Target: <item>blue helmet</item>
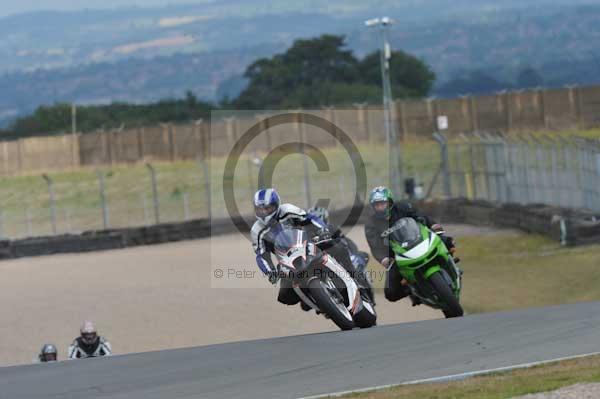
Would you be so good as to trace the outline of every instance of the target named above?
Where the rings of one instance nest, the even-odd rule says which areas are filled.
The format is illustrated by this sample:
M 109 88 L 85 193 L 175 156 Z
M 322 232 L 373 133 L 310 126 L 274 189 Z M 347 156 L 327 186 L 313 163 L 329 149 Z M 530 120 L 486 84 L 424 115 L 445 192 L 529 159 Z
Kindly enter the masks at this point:
M 272 188 L 267 188 L 265 189 L 261 189 L 256 192 L 254 196 L 254 204 L 255 214 L 257 218 L 266 224 L 269 224 L 275 215 L 278 213 L 281 201 L 279 196 L 276 190 Z

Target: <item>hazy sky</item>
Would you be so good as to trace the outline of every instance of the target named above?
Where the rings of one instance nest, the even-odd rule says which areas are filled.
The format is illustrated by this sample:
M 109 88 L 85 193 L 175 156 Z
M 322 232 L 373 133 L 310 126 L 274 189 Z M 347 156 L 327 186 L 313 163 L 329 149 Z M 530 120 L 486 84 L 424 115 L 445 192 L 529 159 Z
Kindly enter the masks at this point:
M 170 4 L 187 4 L 213 2 L 205 0 L 0 0 L 0 17 L 19 13 L 43 10 L 79 10 L 87 8 L 111 8 L 136 5 L 147 7 L 166 6 Z

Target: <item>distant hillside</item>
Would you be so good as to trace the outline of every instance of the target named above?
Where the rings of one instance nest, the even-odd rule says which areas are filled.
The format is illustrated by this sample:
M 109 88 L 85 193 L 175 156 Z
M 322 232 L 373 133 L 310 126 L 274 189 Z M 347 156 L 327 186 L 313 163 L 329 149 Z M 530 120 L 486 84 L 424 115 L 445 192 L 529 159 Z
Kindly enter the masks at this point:
M 39 70 L 29 73 L 13 73 L 0 77 L 0 120 L 8 121 L 19 115 L 33 111 L 38 105 L 59 102 L 75 102 L 79 104 L 105 104 L 115 101 L 138 103 L 150 102 L 165 98 L 180 98 L 189 90 L 201 99 L 208 100 L 213 99 L 217 91 L 237 94 L 241 88 L 236 88 L 236 82 L 229 77 L 241 74 L 247 65 L 259 57 L 268 55 L 279 49 L 264 46 L 235 51 L 226 51 L 192 55 L 181 54 L 155 58 L 151 60 L 132 59 L 119 61 L 115 63 L 103 63 L 86 66 L 54 70 Z M 227 87 L 226 82 L 232 87 Z
M 390 38 L 395 46 L 400 46 L 408 51 L 419 55 L 433 66 L 441 81 L 466 70 L 483 69 L 494 71 L 495 76 L 509 80 L 520 67 L 527 65 L 546 70 L 548 80 L 557 83 L 567 83 L 569 71 L 559 70 L 550 70 L 548 66 L 557 62 L 570 64 L 587 63 L 600 57 L 599 29 L 600 23 L 600 4 L 591 6 L 545 7 L 487 13 L 468 21 L 457 22 L 448 20 L 425 26 L 420 24 L 410 29 L 395 28 Z M 361 33 L 359 39 L 351 46 L 361 48 L 367 47 L 370 39 Z M 586 76 L 584 81 L 590 78 Z
M 361 28 L 364 19 L 380 15 L 397 17 L 400 27 L 416 23 L 434 26 L 439 19 L 450 18 L 453 22 L 479 20 L 489 13 L 508 10 L 515 12 L 521 9 L 543 10 L 549 7 L 590 3 L 592 0 L 504 0 L 500 2 L 492 0 L 330 0 L 326 2 L 315 0 L 297 0 L 293 2 L 255 0 L 220 0 L 203 2 L 203 4 L 170 6 L 162 8 L 122 8 L 111 10 L 89 10 L 74 12 L 38 12 L 0 18 L 0 72 L 71 66 L 93 62 L 111 62 L 134 56 L 144 58 L 181 52 L 186 53 L 236 49 L 270 43 L 290 45 L 295 38 L 317 36 L 324 33 L 348 33 Z
M 31 13 L 0 19 L 0 74 L 0 125 L 40 105 L 59 101 L 85 103 L 105 103 L 115 100 L 142 102 L 173 96 L 180 97 L 189 89 L 200 98 L 213 101 L 225 95 L 232 97 L 244 87 L 241 76 L 246 66 L 258 58 L 272 55 L 288 47 L 294 39 L 314 37 L 323 33 L 346 34 L 350 48 L 360 57 L 378 47 L 375 33 L 363 26 L 364 18 L 380 15 L 389 15 L 397 20 L 390 33 L 392 46 L 422 57 L 439 76 L 433 94 L 441 94 L 440 88 L 450 81 L 474 70 L 483 71 L 504 85 L 512 85 L 522 67 L 532 67 L 541 74 L 545 85 L 553 85 L 597 83 L 600 63 L 600 42 L 597 35 L 600 18 L 600 5 L 581 5 L 591 0 L 506 0 L 499 3 L 494 0 L 380 0 L 369 2 L 350 0 L 279 2 L 260 2 L 256 0 L 224 0 L 205 4 L 151 9 L 133 8 L 99 11 Z

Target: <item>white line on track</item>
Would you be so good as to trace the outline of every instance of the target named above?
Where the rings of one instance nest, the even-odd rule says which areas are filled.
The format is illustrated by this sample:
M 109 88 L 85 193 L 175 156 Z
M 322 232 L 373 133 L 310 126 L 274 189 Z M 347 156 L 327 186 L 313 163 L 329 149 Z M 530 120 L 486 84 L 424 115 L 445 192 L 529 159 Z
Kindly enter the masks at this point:
M 310 399 L 333 398 L 351 394 L 371 392 L 385 389 L 407 385 L 411 385 L 429 383 L 438 383 L 454 381 L 465 379 L 471 377 L 497 373 L 533 367 L 546 364 L 592 356 L 600 355 L 600 352 L 589 353 L 553 359 L 509 366 L 492 369 L 481 370 L 468 372 L 452 375 L 417 380 L 394 384 L 384 385 L 345 391 L 317 395 L 298 398 L 301 399 Z

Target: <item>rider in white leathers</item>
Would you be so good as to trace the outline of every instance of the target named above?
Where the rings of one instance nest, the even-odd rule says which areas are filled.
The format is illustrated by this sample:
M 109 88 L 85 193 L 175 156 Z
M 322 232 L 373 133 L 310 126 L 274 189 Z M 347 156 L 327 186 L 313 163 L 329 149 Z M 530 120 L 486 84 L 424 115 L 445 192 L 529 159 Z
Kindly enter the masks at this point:
M 111 344 L 104 338 L 98 335 L 95 327 L 93 323 L 89 321 L 85 321 L 80 330 L 80 336 L 75 339 L 69 347 L 68 354 L 68 359 L 79 359 L 92 357 L 109 356 L 112 354 Z
M 272 188 L 258 190 L 255 194 L 254 199 L 255 214 L 257 219 L 251 230 L 251 237 L 257 263 L 260 269 L 269 279 L 272 284 L 276 284 L 280 277 L 278 271 L 271 258 L 274 242 L 273 231 L 279 224 L 286 223 L 299 226 L 308 226 L 316 231 L 322 236 L 326 236 L 330 234 L 325 223 L 316 217 L 309 215 L 302 209 L 291 204 L 281 204 L 280 198 L 276 190 Z M 292 288 L 291 279 L 281 278 L 278 301 L 287 305 L 295 305 L 301 301 Z M 327 250 L 347 270 L 352 271 L 352 263 L 346 250 L 335 244 Z M 302 307 L 305 311 L 311 308 Z

